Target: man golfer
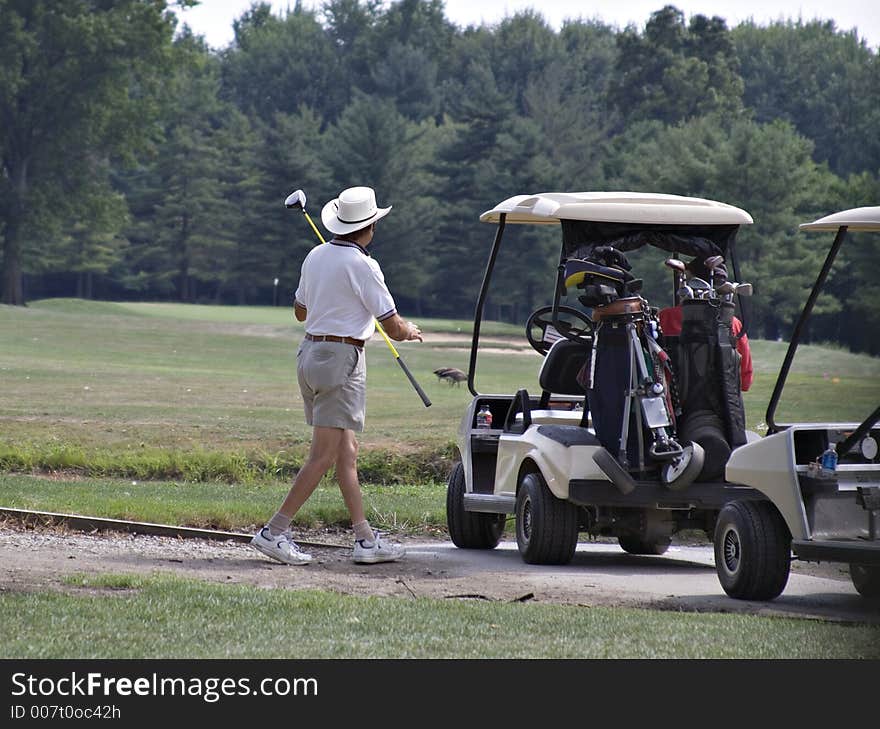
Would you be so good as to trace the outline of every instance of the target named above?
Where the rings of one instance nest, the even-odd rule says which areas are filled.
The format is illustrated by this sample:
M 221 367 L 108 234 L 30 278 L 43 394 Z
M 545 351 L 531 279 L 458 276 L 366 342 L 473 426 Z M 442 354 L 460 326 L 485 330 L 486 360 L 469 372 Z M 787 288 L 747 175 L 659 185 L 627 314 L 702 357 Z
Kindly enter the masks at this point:
M 378 319 L 389 337 L 398 341 L 423 340 L 419 326 L 401 319 L 378 264 L 366 250 L 373 238 L 376 223 L 392 209 L 377 207 L 374 189 L 367 187 L 351 187 L 322 208 L 322 225 L 336 236 L 326 245 L 315 246 L 304 259 L 294 305 L 296 319 L 305 322 L 306 333 L 297 354 L 297 373 L 304 404 L 306 422 L 314 428 L 309 455 L 278 511 L 250 542 L 257 550 L 282 563 L 305 566 L 313 557 L 299 549 L 289 531 L 291 521 L 332 465 L 350 517 L 355 539 L 352 559 L 360 564 L 399 560 L 406 552 L 401 545 L 385 542 L 366 520 L 357 472 L 357 444 L 355 433 L 364 430 L 366 385 L 365 341 L 372 336 Z

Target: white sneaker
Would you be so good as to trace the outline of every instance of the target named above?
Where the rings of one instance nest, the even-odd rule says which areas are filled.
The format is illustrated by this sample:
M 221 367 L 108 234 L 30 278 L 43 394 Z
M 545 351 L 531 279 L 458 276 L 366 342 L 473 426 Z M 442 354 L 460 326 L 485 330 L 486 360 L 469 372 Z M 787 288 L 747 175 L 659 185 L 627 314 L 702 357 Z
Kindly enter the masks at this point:
M 352 558 L 355 563 L 373 564 L 374 563 L 394 561 L 398 560 L 405 556 L 406 550 L 402 545 L 383 542 L 380 537 L 380 533 L 374 530 L 374 539 L 371 544 L 363 540 L 356 540 L 353 552 Z
M 268 526 L 264 526 L 251 540 L 251 545 L 264 554 L 282 563 L 293 565 L 305 565 L 310 563 L 313 559 L 311 555 L 302 551 L 292 539 L 287 531 L 274 537 L 270 534 Z

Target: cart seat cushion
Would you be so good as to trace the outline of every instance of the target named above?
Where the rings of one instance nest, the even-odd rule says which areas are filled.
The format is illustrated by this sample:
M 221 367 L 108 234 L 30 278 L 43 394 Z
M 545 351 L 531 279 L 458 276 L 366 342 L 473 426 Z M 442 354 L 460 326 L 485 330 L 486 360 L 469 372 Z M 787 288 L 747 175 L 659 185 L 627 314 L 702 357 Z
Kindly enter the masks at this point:
M 577 377 L 579 372 L 589 361 L 592 349 L 590 342 L 582 342 L 560 339 L 549 350 L 542 364 L 539 374 L 539 384 L 544 392 L 565 395 L 581 395 L 586 394 L 584 388 L 578 381 Z
M 599 446 L 601 445 L 597 437 L 587 429 L 579 426 L 571 425 L 538 425 L 537 432 L 541 435 L 550 439 L 566 447 L 587 445 L 592 446 Z

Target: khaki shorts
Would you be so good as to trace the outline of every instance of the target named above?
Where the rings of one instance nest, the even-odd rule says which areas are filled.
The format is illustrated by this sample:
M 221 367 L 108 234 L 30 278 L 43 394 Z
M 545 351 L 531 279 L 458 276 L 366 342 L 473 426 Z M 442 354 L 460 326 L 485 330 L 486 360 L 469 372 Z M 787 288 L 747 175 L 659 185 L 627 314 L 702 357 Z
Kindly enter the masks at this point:
M 303 339 L 297 354 L 297 372 L 300 389 L 303 398 L 306 422 L 311 426 L 343 428 L 359 432 L 364 429 L 366 397 L 366 363 L 363 348 L 340 342 L 315 342 Z

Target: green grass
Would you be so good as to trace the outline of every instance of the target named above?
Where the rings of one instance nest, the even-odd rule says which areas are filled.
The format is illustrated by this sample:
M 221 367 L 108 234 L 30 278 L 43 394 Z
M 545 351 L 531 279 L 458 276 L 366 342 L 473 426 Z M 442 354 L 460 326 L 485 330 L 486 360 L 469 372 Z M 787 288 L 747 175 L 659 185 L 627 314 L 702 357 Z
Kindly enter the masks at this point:
M 195 307 L 164 305 L 106 305 L 87 302 L 85 314 L 77 302 L 40 302 L 26 309 L 0 306 L 0 421 L 7 444 L 69 445 L 118 451 L 142 446 L 231 451 L 263 450 L 270 452 L 307 444 L 311 430 L 304 424 L 295 374 L 295 352 L 303 330 L 286 309 L 247 308 L 234 312 L 249 322 L 230 322 L 235 307 Z M 467 369 L 467 347 L 456 352 L 413 343 L 399 344 L 398 351 L 434 403 L 426 410 L 380 338 L 368 344 L 369 379 L 367 429 L 360 441 L 366 447 L 389 447 L 402 450 L 442 449 L 452 441 L 463 410 L 470 397 L 466 388 L 440 383 L 431 371 L 444 365 Z M 538 355 L 517 357 L 506 378 L 512 387 L 514 379 L 535 380 Z M 178 317 L 118 314 L 118 310 L 145 312 L 157 307 L 178 312 Z
M 99 517 L 234 531 L 251 531 L 275 511 L 288 491 L 289 484 L 277 481 L 232 484 L 222 483 L 150 481 L 107 479 L 64 479 L 8 474 L 0 474 L 0 505 L 10 508 L 80 514 Z M 362 489 L 367 516 L 375 527 L 396 532 L 422 533 L 445 527 L 445 482 L 421 482 L 416 484 L 387 485 L 364 483 Z M 350 520 L 335 482 L 326 479 L 296 516 L 297 527 L 349 526 Z
M 28 308 L 0 306 L 0 424 L 6 446 L 69 447 L 118 453 L 145 447 L 168 449 L 246 453 L 304 449 L 310 437 L 295 380 L 295 351 L 303 332 L 286 307 L 220 307 L 167 304 L 119 304 L 65 300 L 36 301 Z M 469 340 L 452 345 L 440 339 L 453 330 L 470 328 L 464 321 L 423 321 L 427 342 L 400 344 L 400 353 L 434 404 L 425 409 L 380 338 L 368 344 L 368 426 L 360 441 L 364 449 L 385 448 L 401 453 L 444 450 L 454 441 L 461 415 L 470 397 L 467 389 L 438 382 L 432 371 L 440 366 L 468 367 Z M 793 397 L 784 397 L 780 419 L 860 420 L 880 397 L 880 360 L 829 348 L 802 347 L 791 380 Z M 537 390 L 538 355 L 524 350 L 524 354 L 481 352 L 475 382 L 482 392 L 512 393 L 521 387 Z M 748 427 L 759 429 L 786 344 L 777 342 L 754 341 L 756 381 L 746 398 Z M 494 335 L 511 334 L 524 339 L 516 326 L 486 323 Z
M 117 658 L 352 658 L 355 645 L 357 658 L 719 658 L 825 659 L 880 658 L 880 631 L 876 626 L 846 625 L 818 621 L 722 614 L 691 614 L 630 609 L 532 604 L 346 596 L 314 591 L 255 590 L 245 586 L 208 584 L 174 578 L 109 575 L 70 577 L 63 592 L 0 593 L 0 640 L 5 658 L 76 659 Z
M 0 471 L 71 471 L 85 476 L 196 481 L 221 479 L 236 483 L 273 478 L 289 479 L 303 461 L 310 440 L 295 379 L 295 351 L 303 331 L 287 307 L 232 307 L 166 304 L 112 303 L 59 299 L 35 302 L 27 308 L 0 306 Z M 440 366 L 469 367 L 469 321 L 425 320 L 426 342 L 400 344 L 399 351 L 434 403 L 425 409 L 380 338 L 368 344 L 368 429 L 360 436 L 362 477 L 379 483 L 443 480 L 460 421 L 470 397 L 466 387 L 439 382 L 431 371 Z M 860 420 L 880 398 L 880 360 L 827 347 L 801 347 L 776 422 L 799 420 Z M 524 386 L 535 392 L 540 357 L 526 348 L 519 327 L 487 321 L 484 328 L 486 348 L 478 358 L 476 385 L 481 392 L 512 393 Z M 753 341 L 756 380 L 745 398 L 748 428 L 763 432 L 767 404 L 786 346 L 783 342 Z M 515 335 L 517 339 L 499 351 L 499 337 Z M 463 335 L 451 342 L 448 334 Z
M 880 402 L 880 359 L 862 354 L 854 354 L 839 348 L 814 345 L 803 345 L 798 348 L 775 418 L 777 423 L 803 422 L 861 422 Z M 753 339 L 751 345 L 755 376 L 755 381 L 751 390 L 744 395 L 748 424 L 752 429 L 763 430 L 765 414 L 779 370 L 787 349 L 787 343 Z

